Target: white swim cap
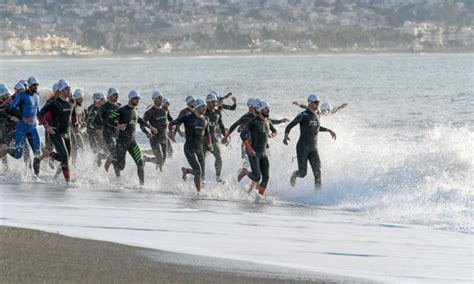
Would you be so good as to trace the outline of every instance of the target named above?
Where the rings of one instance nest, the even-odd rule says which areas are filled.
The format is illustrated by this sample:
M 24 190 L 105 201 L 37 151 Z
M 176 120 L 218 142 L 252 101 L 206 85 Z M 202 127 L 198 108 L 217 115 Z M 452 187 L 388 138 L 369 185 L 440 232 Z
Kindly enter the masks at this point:
M 67 88 L 71 86 L 69 84 L 66 80 L 62 79 L 58 82 L 58 91 L 62 91 Z
M 5 84 L 0 84 L 0 96 L 4 96 L 5 95 L 10 94 L 10 92 L 8 88 Z
M 152 94 L 152 98 L 153 102 L 156 98 L 160 97 L 163 97 L 161 93 L 158 91 L 154 91 Z
M 76 89 L 72 95 L 72 97 L 75 101 L 76 100 L 80 98 L 83 98 L 84 94 L 82 90 L 80 89 Z
M 206 106 L 206 102 L 202 99 L 197 99 L 195 103 L 195 107 L 197 108 L 201 107 Z
M 269 107 L 270 107 L 268 103 L 264 101 L 260 101 L 257 106 L 256 108 L 259 112 L 265 109 L 269 109 Z
M 326 102 L 324 104 L 323 102 L 320 106 L 320 110 L 323 111 L 329 111 L 327 112 L 331 111 L 332 108 L 330 104 Z
M 25 90 L 25 88 L 23 84 L 19 82 L 14 86 L 14 90 L 17 91 Z
M 27 81 L 28 85 L 40 84 L 39 83 L 39 82 L 36 77 L 32 76 L 30 77 L 29 77 Z
M 101 100 L 105 99 L 105 98 L 104 94 L 100 93 L 94 93 L 93 96 L 93 100 Z
M 190 102 L 194 102 L 196 101 L 195 97 L 190 95 L 191 96 L 187 96 L 185 100 L 187 104 L 192 103 Z
M 319 102 L 320 100 L 318 96 L 314 94 L 310 94 L 307 99 L 308 103 L 310 103 Z
M 133 90 L 131 90 L 128 94 L 128 99 L 129 101 L 135 98 L 139 98 L 140 100 L 140 95 L 137 91 Z
M 116 88 L 112 87 L 110 89 L 109 87 L 107 94 L 107 98 L 108 98 L 114 95 L 118 95 L 119 93 L 119 92 Z
M 217 101 L 217 97 L 216 94 L 211 92 L 211 93 L 208 94 L 206 98 L 207 103 L 208 102 Z

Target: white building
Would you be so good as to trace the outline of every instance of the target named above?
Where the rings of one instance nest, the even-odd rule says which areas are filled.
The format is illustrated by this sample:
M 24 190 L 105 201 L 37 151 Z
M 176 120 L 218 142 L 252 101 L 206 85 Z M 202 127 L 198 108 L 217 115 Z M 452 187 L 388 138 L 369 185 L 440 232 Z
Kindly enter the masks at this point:
M 443 36 L 443 28 L 433 23 L 428 22 L 424 22 L 419 24 L 414 27 L 414 34 L 416 38 L 416 49 L 422 50 L 425 44 L 429 44 L 435 47 L 441 47 L 444 45 Z

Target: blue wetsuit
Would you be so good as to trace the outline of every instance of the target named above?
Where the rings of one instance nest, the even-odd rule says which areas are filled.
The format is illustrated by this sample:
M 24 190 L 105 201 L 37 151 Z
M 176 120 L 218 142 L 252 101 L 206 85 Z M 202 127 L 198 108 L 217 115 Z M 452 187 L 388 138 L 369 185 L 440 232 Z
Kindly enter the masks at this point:
M 21 158 L 23 155 L 24 145 L 27 134 L 31 134 L 33 141 L 33 151 L 35 155 L 40 155 L 40 138 L 37 129 L 37 118 L 39 103 L 39 94 L 26 91 L 17 95 L 7 111 L 21 120 L 16 125 L 16 140 L 14 152 L 9 152 L 10 155 L 17 159 Z M 26 123 L 21 119 L 30 119 L 30 118 L 34 121 L 30 124 Z

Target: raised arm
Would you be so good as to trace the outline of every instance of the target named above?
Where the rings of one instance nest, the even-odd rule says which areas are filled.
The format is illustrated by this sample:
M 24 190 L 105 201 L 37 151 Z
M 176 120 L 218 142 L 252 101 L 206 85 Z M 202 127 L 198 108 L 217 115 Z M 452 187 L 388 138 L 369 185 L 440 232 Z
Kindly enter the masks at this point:
M 335 108 L 331 110 L 331 114 L 334 114 L 338 111 L 346 107 L 347 105 L 347 103 L 345 103 L 341 105 L 336 107 Z

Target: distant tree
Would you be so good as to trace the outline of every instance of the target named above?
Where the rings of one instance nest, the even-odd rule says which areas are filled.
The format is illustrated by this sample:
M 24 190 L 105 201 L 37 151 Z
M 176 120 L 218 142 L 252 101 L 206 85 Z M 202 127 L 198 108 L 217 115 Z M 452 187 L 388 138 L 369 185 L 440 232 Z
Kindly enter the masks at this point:
M 93 28 L 87 28 L 83 29 L 83 33 L 84 43 L 85 45 L 96 49 L 102 47 L 100 46 L 105 46 L 106 42 L 105 37 L 101 32 Z

